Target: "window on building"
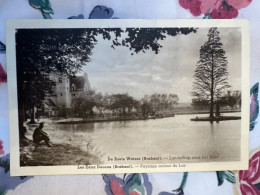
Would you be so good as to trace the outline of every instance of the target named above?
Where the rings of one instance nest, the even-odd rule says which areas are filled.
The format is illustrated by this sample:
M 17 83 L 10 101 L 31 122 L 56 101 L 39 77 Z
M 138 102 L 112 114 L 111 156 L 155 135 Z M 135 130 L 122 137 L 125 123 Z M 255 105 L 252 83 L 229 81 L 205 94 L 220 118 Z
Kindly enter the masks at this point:
M 72 94 L 74 96 L 77 94 Z
M 59 79 L 59 83 L 62 83 L 62 79 L 60 77 Z
M 73 83 L 72 85 L 72 91 L 76 90 L 75 89 L 75 85 Z
M 62 96 L 62 92 L 60 95 Z

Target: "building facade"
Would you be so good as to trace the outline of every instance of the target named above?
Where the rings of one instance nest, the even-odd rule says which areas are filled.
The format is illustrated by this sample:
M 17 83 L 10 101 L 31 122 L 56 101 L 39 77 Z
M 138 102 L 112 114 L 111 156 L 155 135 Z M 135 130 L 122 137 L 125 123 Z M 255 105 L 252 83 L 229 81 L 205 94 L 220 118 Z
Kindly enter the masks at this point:
M 52 79 L 56 84 L 53 88 L 53 93 L 49 95 L 46 97 L 45 106 L 45 111 L 49 113 L 47 114 L 50 116 L 54 116 L 58 115 L 61 110 L 70 109 L 71 107 L 72 102 L 73 98 L 78 96 L 83 92 L 92 90 L 90 84 L 87 73 L 85 73 L 81 76 L 69 76 L 71 77 L 66 76 L 62 76 L 58 77 L 56 76 L 52 77 Z

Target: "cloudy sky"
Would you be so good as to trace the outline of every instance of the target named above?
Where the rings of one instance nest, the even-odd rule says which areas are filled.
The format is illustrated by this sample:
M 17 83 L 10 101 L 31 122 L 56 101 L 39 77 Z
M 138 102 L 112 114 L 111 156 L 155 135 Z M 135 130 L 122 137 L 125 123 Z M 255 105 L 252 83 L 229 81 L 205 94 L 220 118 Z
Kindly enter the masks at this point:
M 159 42 L 162 46 L 158 55 L 148 49 L 145 53 L 140 53 L 132 55 L 129 49 L 125 47 L 117 47 L 112 50 L 110 41 L 104 41 L 100 36 L 98 43 L 93 50 L 93 54 L 89 63 L 83 68 L 88 74 L 91 86 L 99 92 L 111 94 L 114 93 L 127 93 L 136 98 L 142 98 L 145 94 L 160 93 L 171 93 L 176 94 L 180 97 L 180 102 L 191 102 L 192 98 L 191 94 L 193 82 L 193 76 L 197 61 L 199 60 L 199 52 L 200 48 L 207 40 L 208 28 L 200 28 L 197 33 L 192 33 L 188 35 L 180 35 L 173 37 L 169 36 L 164 40 Z M 219 28 L 222 43 L 227 55 L 228 61 L 229 81 L 232 86 L 232 90 L 240 90 L 241 66 L 241 34 L 238 28 Z

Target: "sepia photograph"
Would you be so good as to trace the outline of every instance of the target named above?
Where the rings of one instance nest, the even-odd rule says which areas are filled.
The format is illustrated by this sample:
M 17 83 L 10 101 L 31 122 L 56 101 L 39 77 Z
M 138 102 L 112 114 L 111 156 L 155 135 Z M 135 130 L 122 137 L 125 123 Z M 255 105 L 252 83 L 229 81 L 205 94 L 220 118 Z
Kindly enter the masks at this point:
M 9 21 L 8 28 L 8 74 L 9 100 L 11 147 L 11 175 L 80 174 L 134 172 L 202 171 L 247 168 L 248 160 L 249 102 L 249 52 L 249 31 L 247 21 L 220 21 L 176 20 L 105 20 L 82 22 L 72 20 L 48 22 L 37 20 L 31 22 L 23 21 Z M 53 172 L 56 167 L 59 171 Z

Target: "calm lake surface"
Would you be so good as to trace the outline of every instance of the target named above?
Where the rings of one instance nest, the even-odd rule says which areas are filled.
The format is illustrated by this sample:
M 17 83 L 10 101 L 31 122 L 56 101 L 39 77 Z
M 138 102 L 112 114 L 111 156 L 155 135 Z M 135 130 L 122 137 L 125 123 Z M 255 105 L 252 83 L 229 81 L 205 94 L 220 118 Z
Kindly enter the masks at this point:
M 240 141 L 241 137 L 240 132 L 241 120 L 225 121 L 215 122 L 211 124 L 210 122 L 196 122 L 189 120 L 197 116 L 203 117 L 208 115 L 179 115 L 169 118 L 132 121 L 125 121 L 107 122 L 65 125 L 54 125 L 52 129 L 58 131 L 64 142 L 80 148 L 84 151 L 89 151 L 99 156 L 104 164 L 112 164 L 108 161 L 108 157 L 114 158 L 116 157 L 120 158 L 133 157 L 137 158 L 148 157 L 162 157 L 158 160 L 146 160 L 147 163 L 187 162 L 218 161 L 235 161 L 240 160 Z M 141 163 L 137 160 L 127 161 L 122 159 L 116 162 L 123 163 Z M 238 116 L 242 113 L 232 113 L 223 115 L 227 115 Z M 55 139 L 55 133 L 53 132 L 51 136 Z

